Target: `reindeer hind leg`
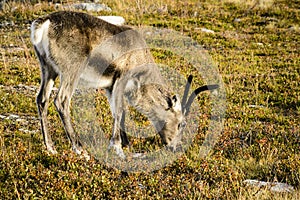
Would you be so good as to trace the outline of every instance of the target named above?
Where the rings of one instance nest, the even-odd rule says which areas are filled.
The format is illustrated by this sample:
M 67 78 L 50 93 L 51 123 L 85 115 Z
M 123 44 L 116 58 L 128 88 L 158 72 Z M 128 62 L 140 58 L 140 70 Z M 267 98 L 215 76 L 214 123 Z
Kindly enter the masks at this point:
M 87 152 L 83 149 L 78 137 L 73 128 L 70 113 L 70 104 L 72 95 L 77 83 L 77 78 L 72 76 L 66 75 L 62 75 L 61 78 L 61 82 L 59 90 L 54 102 L 64 127 L 66 133 L 71 143 L 72 147 L 72 149 L 75 153 L 79 155 L 83 155 L 88 161 L 90 158 Z
M 48 132 L 48 128 L 47 126 L 48 124 L 47 115 L 49 103 L 49 99 L 52 89 L 54 82 L 58 75 L 53 69 L 45 60 L 44 56 L 41 55 L 35 47 L 35 51 L 40 63 L 41 71 L 41 83 L 39 92 L 36 99 L 36 102 L 38 110 L 39 117 L 40 119 L 41 129 L 43 137 L 44 143 L 46 147 L 49 152 L 55 154 L 56 152 L 51 137 Z

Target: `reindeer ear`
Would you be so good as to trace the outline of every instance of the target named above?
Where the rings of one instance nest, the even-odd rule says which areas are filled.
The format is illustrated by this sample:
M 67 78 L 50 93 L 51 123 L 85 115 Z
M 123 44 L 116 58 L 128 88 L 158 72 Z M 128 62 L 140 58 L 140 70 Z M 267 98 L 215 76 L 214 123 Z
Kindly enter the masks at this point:
M 130 79 L 126 84 L 123 92 L 124 92 L 125 97 L 127 97 L 128 101 L 133 103 L 136 99 L 136 97 L 135 97 L 138 93 L 138 91 L 140 87 L 140 83 L 135 79 Z
M 131 79 L 129 80 L 128 80 L 125 87 L 125 91 L 132 91 L 138 89 L 140 86 L 139 82 L 135 79 Z
M 181 107 L 180 98 L 177 94 L 173 96 L 171 100 L 172 102 L 172 107 L 174 110 L 175 111 L 181 111 Z

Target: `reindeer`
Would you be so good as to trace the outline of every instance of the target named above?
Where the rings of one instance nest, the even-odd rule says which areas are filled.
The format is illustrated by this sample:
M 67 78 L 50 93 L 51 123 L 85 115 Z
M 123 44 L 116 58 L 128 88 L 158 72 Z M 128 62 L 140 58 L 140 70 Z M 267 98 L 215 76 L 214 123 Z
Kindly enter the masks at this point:
M 154 126 L 162 139 L 163 143 L 174 150 L 180 141 L 182 132 L 186 124 L 185 118 L 194 99 L 201 91 L 218 88 L 217 85 L 204 86 L 197 89 L 187 98 L 190 85 L 193 77 L 189 77 L 185 90 L 182 101 L 168 89 L 143 38 L 138 32 L 127 26 L 118 26 L 84 13 L 65 11 L 61 11 L 36 19 L 31 26 L 31 39 L 36 55 L 39 60 L 41 72 L 41 85 L 36 100 L 44 143 L 48 151 L 53 154 L 57 153 L 47 129 L 47 110 L 49 103 L 49 97 L 55 81 L 59 75 L 60 83 L 58 92 L 54 102 L 74 152 L 89 158 L 88 153 L 84 150 L 72 125 L 70 114 L 70 103 L 72 94 L 80 82 L 87 87 L 100 88 L 105 89 L 114 120 L 109 148 L 113 148 L 121 158 L 126 158 L 121 147 L 129 144 L 128 139 L 124 130 L 125 113 L 123 108 L 125 99 L 140 112 L 147 116 Z

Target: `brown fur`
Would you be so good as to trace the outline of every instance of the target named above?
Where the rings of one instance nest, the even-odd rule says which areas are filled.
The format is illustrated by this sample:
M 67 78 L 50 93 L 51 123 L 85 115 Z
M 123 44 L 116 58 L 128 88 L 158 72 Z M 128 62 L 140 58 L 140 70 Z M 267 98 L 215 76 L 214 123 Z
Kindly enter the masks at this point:
M 55 104 L 73 148 L 75 152 L 86 155 L 77 138 L 71 122 L 69 111 L 69 106 L 72 95 L 79 81 L 84 81 L 87 85 L 99 82 L 101 88 L 106 89 L 114 119 L 114 124 L 111 145 L 121 157 L 125 157 L 121 148 L 121 137 L 124 144 L 128 143 L 126 135 L 121 124 L 124 120 L 123 99 L 124 93 L 127 93 L 127 98 L 130 103 L 140 111 L 144 113 L 153 123 L 162 138 L 163 142 L 176 148 L 179 132 L 178 128 L 183 119 L 180 102 L 177 96 L 171 95 L 171 93 L 165 85 L 163 80 L 151 54 L 145 42 L 138 32 L 126 26 L 117 26 L 87 14 L 81 13 L 63 11 L 54 13 L 42 18 L 37 19 L 32 25 L 32 40 L 36 53 L 41 65 L 42 77 L 41 88 L 37 98 L 37 103 L 45 145 L 50 152 L 56 153 L 51 138 L 47 130 L 47 119 L 46 119 L 49 97 L 54 80 L 59 76 L 61 80 L 59 91 L 55 100 Z M 134 84 L 128 87 L 130 81 Z

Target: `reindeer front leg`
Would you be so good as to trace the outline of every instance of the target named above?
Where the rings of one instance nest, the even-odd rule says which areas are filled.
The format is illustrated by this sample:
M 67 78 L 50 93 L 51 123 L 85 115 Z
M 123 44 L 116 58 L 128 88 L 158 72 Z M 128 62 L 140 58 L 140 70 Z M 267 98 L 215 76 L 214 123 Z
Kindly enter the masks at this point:
M 129 142 L 125 129 L 125 112 L 123 109 L 121 120 L 121 124 L 120 133 L 122 142 L 122 146 L 125 147 L 129 146 L 130 143 Z
M 124 159 L 125 159 L 125 155 L 122 149 L 122 140 L 125 136 L 127 141 L 124 141 L 125 143 L 128 142 L 124 127 L 125 114 L 123 108 L 124 104 L 123 100 L 124 92 L 124 84 L 122 80 L 118 79 L 115 83 L 113 89 L 111 93 L 111 95 L 108 95 L 112 113 L 114 120 L 113 125 L 112 136 L 110 142 L 109 149 L 113 149 L 116 151 L 117 155 Z

